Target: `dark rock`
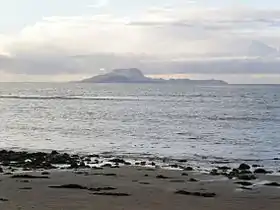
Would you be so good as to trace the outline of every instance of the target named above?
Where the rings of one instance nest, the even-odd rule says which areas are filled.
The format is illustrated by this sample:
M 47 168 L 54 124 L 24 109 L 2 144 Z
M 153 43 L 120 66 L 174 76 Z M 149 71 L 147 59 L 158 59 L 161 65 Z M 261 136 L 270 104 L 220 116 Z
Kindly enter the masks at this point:
M 140 165 L 140 162 L 135 162 L 135 165 L 138 166 Z
M 146 174 L 143 176 L 147 177 L 150 175 Z
M 175 168 L 179 168 L 179 165 L 177 164 L 172 164 L 168 166 L 171 166 L 169 167 Z
M 183 176 L 188 176 L 188 174 L 184 172 L 180 175 Z
M 240 165 L 238 169 L 241 170 L 249 170 L 251 167 L 247 164 L 244 163 L 240 164 Z
M 92 169 L 99 170 L 103 170 L 103 168 L 101 167 L 93 166 Z
M 93 194 L 93 195 L 108 196 L 113 196 L 120 197 L 127 196 L 131 196 L 131 194 L 125 193 L 119 193 L 105 192 L 96 192 L 91 194 Z
M 69 168 L 70 169 L 76 169 L 80 166 L 76 163 L 78 162 L 72 162 Z
M 81 161 L 79 165 L 79 168 L 86 168 L 86 166 L 85 162 Z
M 198 180 L 194 178 L 190 178 L 189 181 L 192 182 L 198 182 Z
M 180 163 L 186 163 L 188 161 L 185 159 L 181 159 L 177 161 Z
M 239 174 L 237 177 L 238 179 L 243 180 L 255 180 L 256 178 L 256 176 L 252 174 Z
M 50 173 L 46 171 L 44 172 L 42 172 L 41 175 L 50 175 Z
M 4 198 L 0 198 L 1 203 L 2 202 L 5 202 L 10 201 L 8 199 Z
M 238 175 L 247 174 L 253 174 L 251 171 L 247 170 L 240 170 L 242 171 L 238 171 Z
M 100 167 L 104 167 L 111 168 L 112 166 L 112 164 L 105 164 Z
M 212 169 L 210 173 L 210 175 L 211 175 L 215 176 L 220 175 L 220 174 L 217 169 Z
M 91 163 L 91 159 L 87 157 L 83 159 L 85 160 L 84 161 L 89 163 L 90 161 Z
M 22 190 L 31 190 L 33 188 L 31 187 L 23 187 L 18 189 Z
M 187 167 L 183 170 L 188 171 L 193 171 L 193 168 L 191 167 Z
M 12 175 L 14 174 L 10 172 L 6 172 L 6 173 L 3 174 L 5 175 Z
M 151 183 L 147 182 L 139 182 L 139 184 L 145 185 L 149 185 Z
M 49 186 L 49 188 L 58 188 L 73 189 L 87 189 L 87 187 L 76 184 L 64 184 L 66 185 L 53 186 Z
M 20 180 L 21 183 L 29 183 L 31 181 L 27 180 Z
M 123 159 L 116 158 L 114 159 L 109 160 L 109 162 L 117 163 L 121 164 L 125 164 L 127 162 Z
M 95 154 L 91 155 L 86 156 L 89 158 L 100 158 L 100 156 Z
M 217 168 L 220 170 L 226 171 L 232 169 L 230 167 L 226 166 L 222 166 Z
M 264 184 L 265 186 L 269 186 L 280 187 L 280 183 L 275 182 L 272 182 Z
M 261 166 L 257 164 L 253 164 L 252 167 L 255 168 L 261 167 Z
M 262 168 L 259 168 L 255 170 L 254 173 L 259 174 L 267 174 L 272 172 L 269 172 Z
M 117 176 L 117 174 L 113 173 L 96 173 L 92 175 L 103 176 Z
M 210 198 L 211 197 L 215 197 L 216 195 L 216 193 L 200 192 L 191 192 L 184 190 L 179 190 L 175 192 L 175 194 L 188 195 L 197 196 Z
M 58 152 L 54 150 L 54 151 L 51 152 L 51 155 L 58 155 L 59 153 Z
M 145 166 L 146 164 L 145 160 L 144 162 L 143 160 L 140 164 L 141 166 Z
M 244 186 L 249 186 L 254 185 L 250 182 L 242 181 L 238 182 L 234 182 L 237 184 Z
M 4 173 L 3 167 L 2 169 L 0 166 L 0 173 Z
M 23 179 L 49 179 L 49 177 L 47 176 L 37 176 L 25 174 L 16 174 L 18 175 L 14 175 L 10 178 Z
M 97 188 L 88 188 L 89 191 L 96 191 L 94 192 L 105 191 L 115 190 L 118 188 L 112 187 L 99 187 Z
M 157 175 L 156 178 L 159 179 L 168 179 L 169 177 L 162 175 Z
M 156 166 L 156 163 L 152 162 L 151 163 L 152 166 Z

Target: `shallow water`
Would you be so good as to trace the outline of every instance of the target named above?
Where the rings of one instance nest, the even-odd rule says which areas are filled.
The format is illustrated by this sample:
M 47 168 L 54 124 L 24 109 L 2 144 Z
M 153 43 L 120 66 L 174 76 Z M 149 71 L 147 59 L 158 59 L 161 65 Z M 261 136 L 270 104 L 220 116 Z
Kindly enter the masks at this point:
M 0 148 L 38 150 L 58 150 L 70 152 L 89 153 L 102 153 L 135 157 L 157 157 L 184 158 L 200 162 L 205 165 L 212 162 L 219 163 L 235 163 L 243 161 L 258 162 L 272 168 L 280 168 L 280 161 L 274 158 L 280 158 L 280 86 L 236 86 L 206 87 L 180 85 L 146 84 L 61 84 L 39 83 L 1 83 L 0 88 Z

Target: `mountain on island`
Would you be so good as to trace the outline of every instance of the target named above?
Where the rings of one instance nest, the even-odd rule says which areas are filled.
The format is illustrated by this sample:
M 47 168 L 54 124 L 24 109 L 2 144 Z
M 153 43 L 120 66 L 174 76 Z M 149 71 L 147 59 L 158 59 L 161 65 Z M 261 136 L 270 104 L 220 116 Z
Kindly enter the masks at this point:
M 86 83 L 177 83 L 190 84 L 211 85 L 226 85 L 227 83 L 221 80 L 201 80 L 179 79 L 170 79 L 166 80 L 164 79 L 155 79 L 147 77 L 138 69 L 134 68 L 130 68 L 132 69 L 116 69 L 108 73 L 101 75 L 95 76 L 81 81 L 79 82 Z

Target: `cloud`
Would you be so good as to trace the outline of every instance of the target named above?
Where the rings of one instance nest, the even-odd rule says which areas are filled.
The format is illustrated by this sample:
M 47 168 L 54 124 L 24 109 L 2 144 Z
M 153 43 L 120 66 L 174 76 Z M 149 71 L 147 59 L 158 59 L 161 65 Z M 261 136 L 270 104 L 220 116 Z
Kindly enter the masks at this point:
M 109 2 L 109 0 L 95 0 L 97 1 L 93 4 L 88 5 L 89 8 L 102 8 L 108 6 Z
M 19 33 L 12 36 L 1 35 L 0 48 L 0 69 L 10 74 L 47 75 L 64 74 L 97 74 L 102 67 L 107 69 L 129 67 L 139 67 L 147 74 L 178 73 L 217 74 L 249 74 L 253 73 L 264 74 L 273 74 L 280 73 L 278 69 L 280 58 L 279 50 L 280 42 L 280 10 L 258 10 L 247 8 L 238 9 L 234 8 L 223 9 L 199 8 L 179 9 L 168 7 L 162 8 L 151 8 L 136 18 L 115 16 L 108 14 L 91 16 L 51 17 L 44 17 L 40 22 L 26 27 Z

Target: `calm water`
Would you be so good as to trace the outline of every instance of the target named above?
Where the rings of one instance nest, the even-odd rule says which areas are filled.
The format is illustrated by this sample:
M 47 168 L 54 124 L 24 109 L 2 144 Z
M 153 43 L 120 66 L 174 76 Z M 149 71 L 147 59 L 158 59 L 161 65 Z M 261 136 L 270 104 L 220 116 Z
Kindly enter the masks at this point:
M 124 85 L 68 84 L 44 84 L 40 83 L 28 84 L 8 84 L 0 84 L 0 148 L 38 150 L 50 150 L 55 149 L 69 152 L 96 153 L 110 152 L 116 155 L 169 157 L 176 158 L 186 158 L 203 163 L 208 163 L 212 161 L 227 161 L 235 163 L 243 160 L 255 162 L 259 161 L 268 166 L 278 168 L 280 161 L 273 160 L 280 157 L 280 86 L 237 86 L 215 87 L 201 87 L 177 85 L 136 85 L 128 84 Z

